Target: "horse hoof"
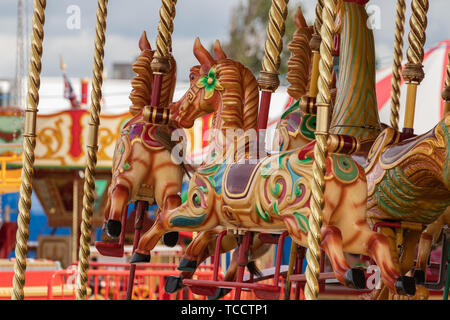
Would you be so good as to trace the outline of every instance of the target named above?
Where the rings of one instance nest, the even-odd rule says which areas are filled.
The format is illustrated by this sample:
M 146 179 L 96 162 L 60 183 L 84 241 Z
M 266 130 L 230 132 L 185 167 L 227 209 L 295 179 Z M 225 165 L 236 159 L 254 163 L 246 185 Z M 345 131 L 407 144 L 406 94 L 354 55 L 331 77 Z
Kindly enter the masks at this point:
M 195 271 L 197 267 L 197 262 L 194 260 L 187 260 L 189 259 L 182 258 L 179 263 L 178 268 L 178 270 L 190 272 Z
M 365 275 L 363 270 L 355 268 L 354 268 L 347 270 L 345 273 L 345 281 L 347 286 L 354 289 L 365 289 L 366 287 L 366 280 Z
M 107 235 L 111 238 L 117 238 L 120 236 L 121 232 L 121 221 L 111 220 L 112 219 L 108 220 L 106 227 Z
M 416 286 L 415 279 L 412 277 L 404 276 L 400 276 L 397 280 L 395 284 L 396 290 L 398 294 L 408 296 L 414 296 L 416 292 Z
M 210 296 L 209 295 L 208 300 L 218 300 L 222 298 L 230 292 L 231 290 L 223 288 L 218 288 L 214 296 Z
M 132 257 L 130 261 L 131 265 L 132 264 L 149 263 L 151 259 L 151 256 L 149 255 L 137 253 L 135 252 Z
M 422 270 L 415 270 L 414 273 L 414 277 L 416 284 L 421 284 L 425 283 L 425 272 Z
M 164 286 L 166 293 L 167 293 L 171 294 L 176 292 L 182 288 L 182 280 L 180 277 L 172 276 L 168 276 L 166 281 L 165 284 L 165 288 Z
M 163 237 L 163 242 L 166 246 L 171 247 L 173 247 L 177 245 L 179 236 L 178 232 L 167 232 L 169 233 L 165 233 Z

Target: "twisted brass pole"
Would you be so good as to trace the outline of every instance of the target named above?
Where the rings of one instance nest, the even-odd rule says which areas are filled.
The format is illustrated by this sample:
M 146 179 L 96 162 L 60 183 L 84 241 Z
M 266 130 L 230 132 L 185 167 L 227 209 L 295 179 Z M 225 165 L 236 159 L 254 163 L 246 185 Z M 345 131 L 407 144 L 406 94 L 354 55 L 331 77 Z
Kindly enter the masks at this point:
M 266 32 L 267 36 L 264 48 L 265 49 L 264 56 L 262 60 L 262 71 L 259 79 L 259 83 L 263 90 L 267 90 L 273 92 L 276 90 L 279 84 L 278 73 L 281 61 L 280 55 L 283 49 L 283 38 L 285 31 L 285 22 L 288 12 L 288 4 L 289 0 L 273 0 L 269 12 L 269 21 Z M 265 78 L 267 73 L 271 74 L 271 83 L 267 84 L 263 81 Z
M 264 56 L 262 60 L 262 70 L 259 75 L 258 82 L 259 87 L 262 92 L 257 126 L 258 130 L 263 130 L 267 128 L 267 124 L 271 95 L 278 87 L 280 83 L 278 75 L 278 72 L 281 62 L 280 56 L 283 48 L 283 38 L 285 31 L 285 23 L 288 12 L 288 4 L 289 0 L 273 0 L 269 12 L 269 21 L 266 32 L 267 36 L 265 43 L 265 49 Z M 260 131 L 260 139 L 263 139 L 263 131 Z
M 410 21 L 410 27 L 411 29 L 408 36 L 409 46 L 407 53 L 407 58 L 408 62 L 403 72 L 403 76 L 408 85 L 404 127 L 404 132 L 409 134 L 413 133 L 415 108 L 417 92 L 417 88 L 424 78 L 425 75 L 423 70 L 424 48 L 426 40 L 427 14 L 429 6 L 429 0 L 412 0 L 412 15 Z
M 320 246 L 321 242 L 322 211 L 324 207 L 324 203 L 325 181 L 324 177 L 326 170 L 326 159 L 328 155 L 328 148 L 327 144 L 331 101 L 331 91 L 333 64 L 333 39 L 334 23 L 336 16 L 336 5 L 335 0 L 325 0 L 322 17 L 319 74 L 317 104 L 317 122 L 315 134 L 316 138 L 316 143 L 314 149 L 314 156 L 312 190 L 311 213 L 309 218 L 308 249 L 306 257 L 307 259 L 305 295 L 307 300 L 314 300 L 318 298 L 319 290 L 320 262 L 321 250 Z
M 391 114 L 390 119 L 391 127 L 398 131 L 399 127 L 399 117 L 401 88 L 401 73 L 402 69 L 403 47 L 404 26 L 405 22 L 406 3 L 405 0 L 398 0 L 396 10 L 396 26 L 395 30 L 394 51 L 394 58 L 392 74 L 393 74 L 392 80 L 391 97 Z
M 29 67 L 29 75 L 27 101 L 27 106 L 25 112 L 25 127 L 23 137 L 23 147 L 24 153 L 22 165 L 19 206 L 19 213 L 17 221 L 18 227 L 16 238 L 14 270 L 13 287 L 12 300 L 24 300 L 24 291 L 26 264 L 26 260 L 28 249 L 27 244 L 29 237 L 29 230 L 32 188 L 32 180 L 34 172 L 34 153 L 36 142 L 36 122 L 39 100 L 40 76 L 41 70 L 42 44 L 44 36 L 44 31 L 46 0 L 34 0 L 33 7 L 33 15 L 32 22 L 33 26 L 31 38 L 31 53 Z
M 72 224 L 72 263 L 75 263 L 77 261 L 78 239 L 78 225 L 79 217 L 78 219 L 79 213 L 79 184 L 78 173 L 77 171 L 74 175 L 73 188 L 73 201 Z
M 317 85 L 319 74 L 320 49 L 321 37 L 321 29 L 323 21 L 322 16 L 323 9 L 324 5 L 324 0 L 318 0 L 316 7 L 316 16 L 314 26 L 314 33 L 310 42 L 310 46 L 313 53 L 313 60 L 311 72 L 311 79 L 310 83 L 309 96 L 313 98 L 317 97 L 318 89 Z
M 174 27 L 173 21 L 175 17 L 176 11 L 176 7 L 177 0 L 162 0 L 162 2 L 159 14 L 160 16 L 160 20 L 158 26 L 157 36 L 156 43 L 156 49 L 153 60 L 151 65 L 152 69 L 155 74 L 166 74 L 170 69 L 170 65 L 169 61 L 170 57 L 170 52 L 172 45 L 172 34 Z
M 96 30 L 95 46 L 91 100 L 89 129 L 87 145 L 87 152 L 88 158 L 85 173 L 82 218 L 77 283 L 76 296 L 78 300 L 85 299 L 87 294 L 86 285 L 88 280 L 87 275 L 87 271 L 89 267 L 90 249 L 92 226 L 93 209 L 95 197 L 95 171 L 97 160 L 99 119 L 101 108 L 100 104 L 102 95 L 103 73 L 103 64 L 105 40 L 107 9 L 108 0 L 98 0 Z
M 172 50 L 172 35 L 174 27 L 174 23 L 173 23 L 176 13 L 176 6 L 177 0 L 161 0 L 161 7 L 159 12 L 160 18 L 158 25 L 158 29 L 156 43 L 156 50 L 151 65 L 154 76 L 152 91 L 151 104 L 144 107 L 143 116 L 146 121 L 162 124 L 166 124 L 169 120 L 169 110 L 160 106 L 160 99 L 163 76 L 168 73 L 171 67 L 170 62 L 170 54 Z
M 171 13 L 172 14 L 171 19 L 170 27 L 169 31 L 170 35 L 172 35 L 174 30 L 174 24 L 173 22 L 175 18 L 176 12 L 176 8 L 177 0 L 172 0 L 173 2 L 173 9 Z M 169 49 L 168 47 L 169 52 L 172 52 L 172 36 L 170 36 Z

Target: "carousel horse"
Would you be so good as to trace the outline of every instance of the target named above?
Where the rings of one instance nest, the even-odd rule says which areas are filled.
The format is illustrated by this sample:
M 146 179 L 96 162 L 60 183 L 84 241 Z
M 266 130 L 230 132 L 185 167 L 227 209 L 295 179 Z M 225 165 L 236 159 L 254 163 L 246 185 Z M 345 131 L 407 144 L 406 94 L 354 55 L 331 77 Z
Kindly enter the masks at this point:
M 273 151 L 278 152 L 303 146 L 311 142 L 314 138 L 315 123 L 316 115 L 303 110 L 300 106 L 300 100 L 307 93 L 312 57 L 312 52 L 309 45 L 313 30 L 307 25 L 300 7 L 293 18 L 297 28 L 289 45 L 291 56 L 288 62 L 288 73 L 287 78 L 290 83 L 288 90 L 290 96 L 297 100 L 283 114 L 276 127 L 278 136 L 273 142 Z M 203 232 L 188 246 L 178 268 L 182 271 L 179 276 L 169 276 L 166 282 L 166 291 L 172 293 L 182 288 L 182 280 L 192 277 L 196 269 L 206 258 L 215 254 L 215 244 L 218 234 L 222 230 L 218 228 L 213 231 Z M 269 250 L 270 245 L 262 243 L 259 239 L 259 233 L 253 233 L 249 254 L 249 262 L 247 266 L 251 274 L 258 275 L 259 271 L 254 261 Z M 237 275 L 237 256 L 238 250 L 235 250 L 223 281 L 234 281 Z M 234 249 L 237 245 L 235 236 L 228 235 L 222 240 L 221 253 Z M 222 50 L 218 41 L 214 47 L 214 59 L 226 58 L 226 54 Z M 213 299 L 218 299 L 229 293 L 230 289 L 219 288 Z
M 131 261 L 135 263 L 150 262 L 150 252 L 167 231 L 208 231 L 220 226 L 232 229 L 263 232 L 281 232 L 287 230 L 294 241 L 307 248 L 308 221 L 310 208 L 314 142 L 302 148 L 286 151 L 259 159 L 249 158 L 245 152 L 242 158 L 234 158 L 234 162 L 228 163 L 214 153 L 210 162 L 201 167 L 190 180 L 187 201 L 176 209 L 161 211 L 152 227 L 141 239 Z M 384 283 L 396 293 L 408 295 L 415 294 L 414 278 L 398 275 L 392 261 L 387 240 L 384 236 L 371 230 L 366 220 L 367 186 L 364 171 L 349 155 L 329 154 L 327 161 L 326 183 L 322 235 L 322 247 L 330 259 L 336 278 L 345 285 L 357 288 L 365 288 L 365 276 L 362 270 L 349 267 L 345 260 L 343 251 L 371 256 L 380 268 Z M 246 92 L 237 81 L 241 73 L 235 69 L 237 65 L 228 59 L 214 60 L 197 38 L 194 47 L 194 53 L 201 65 L 191 69 L 189 90 L 179 101 L 171 105 L 176 109 L 173 119 L 184 126 L 193 125 L 194 118 L 211 111 L 215 112 L 215 128 L 219 130 L 249 128 L 256 125 L 255 111 L 250 112 L 247 105 L 236 98 Z M 223 144 L 228 143 L 227 138 L 214 139 L 215 150 L 226 150 Z M 253 89 L 257 96 L 258 91 Z
M 108 200 L 105 210 L 105 219 L 104 230 L 110 238 L 116 238 L 120 235 L 122 227 L 116 220 L 120 221 L 130 201 L 144 199 L 151 203 L 156 202 L 161 210 L 178 207 L 181 203 L 179 195 L 181 191 L 183 168 L 173 163 L 171 157 L 170 134 L 170 128 L 157 126 L 144 121 L 142 114 L 142 108 L 150 102 L 152 89 L 153 75 L 150 65 L 154 54 L 144 32 L 139 42 L 141 53 L 132 69 L 137 73 L 132 82 L 133 89 L 129 98 L 133 103 L 129 110 L 134 117 L 126 123 L 120 133 L 120 137 L 116 144 L 113 158 L 112 173 L 112 180 L 108 190 Z M 163 79 L 161 94 L 161 104 L 168 104 L 172 101 L 176 80 L 176 61 L 171 57 L 171 70 Z M 178 233 L 168 233 L 164 238 L 164 243 L 173 247 L 178 241 Z
M 133 90 L 130 97 L 133 104 L 130 108 L 130 113 L 135 116 L 125 124 L 115 148 L 112 170 L 113 174 L 112 182 L 108 190 L 108 200 L 105 211 L 105 222 L 104 229 L 111 238 L 119 236 L 121 231 L 121 224 L 115 223 L 120 220 L 127 203 L 135 199 L 145 199 L 151 202 L 156 201 L 160 210 L 164 208 L 168 209 L 177 204 L 177 196 L 181 191 L 183 172 L 184 167 L 172 163 L 170 156 L 174 146 L 170 134 L 170 128 L 163 126 L 159 126 L 145 122 L 142 115 L 142 108 L 150 102 L 153 76 L 150 66 L 154 51 L 152 51 L 144 32 L 139 43 L 142 52 L 132 69 L 138 74 L 132 81 Z M 163 78 L 161 101 L 167 104 L 172 99 L 175 83 L 176 62 L 172 57 L 171 63 L 173 67 L 168 75 Z M 253 258 L 248 265 L 254 275 L 260 272 L 253 261 L 269 249 L 256 238 L 249 250 Z M 212 237 L 219 232 L 203 232 L 186 248 L 188 254 L 197 248 L 199 243 L 213 243 Z M 166 245 L 173 246 L 177 243 L 177 232 L 170 232 L 164 235 L 163 241 Z M 224 278 L 231 279 L 235 277 L 238 260 L 234 259 Z M 224 239 L 222 249 L 226 252 L 236 247 L 236 241 L 234 236 L 233 239 Z M 201 262 L 209 256 L 200 255 Z M 235 243 L 233 247 L 228 246 L 230 242 Z M 174 199 L 170 203 L 169 199 Z

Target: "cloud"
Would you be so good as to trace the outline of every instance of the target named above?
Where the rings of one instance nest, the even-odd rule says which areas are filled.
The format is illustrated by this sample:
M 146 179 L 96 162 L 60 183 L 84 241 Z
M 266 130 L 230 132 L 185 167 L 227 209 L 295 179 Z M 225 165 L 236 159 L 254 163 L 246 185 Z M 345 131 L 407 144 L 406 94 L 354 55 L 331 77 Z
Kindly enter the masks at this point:
M 96 1 L 88 0 L 59 0 L 47 2 L 43 63 L 43 76 L 60 76 L 59 55 L 62 54 L 68 66 L 68 72 L 75 77 L 91 77 L 96 16 Z M 174 53 L 179 65 L 179 79 L 186 79 L 189 67 L 197 63 L 192 53 L 192 47 L 195 37 L 199 35 L 206 48 L 216 39 L 227 40 L 228 36 L 231 8 L 242 0 L 212 1 L 198 0 L 178 1 L 173 38 Z M 107 36 L 105 52 L 105 68 L 110 69 L 114 61 L 132 62 L 139 53 L 137 44 L 142 31 L 146 30 L 150 41 L 154 44 L 159 16 L 160 1 L 127 0 L 110 2 L 108 7 L 107 28 Z M 14 78 L 15 68 L 16 41 L 15 43 L 17 4 L 16 0 L 0 0 L 0 39 L 3 48 L 8 48 L 3 53 L 0 62 L 0 78 Z M 381 0 L 371 0 L 368 4 L 380 7 L 381 17 L 381 29 L 374 31 L 378 59 L 382 60 L 392 57 L 395 20 L 395 1 Z M 450 6 L 448 0 L 434 0 L 430 2 L 429 21 L 427 32 L 427 48 L 447 38 L 450 27 L 450 21 L 447 17 Z M 71 5 L 80 6 L 81 20 L 81 28 L 77 30 L 69 30 L 65 24 L 69 16 L 66 9 Z M 304 7 L 306 19 L 311 23 L 315 20 L 315 1 L 305 0 L 299 3 Z M 407 16 L 409 20 L 411 10 L 408 5 Z M 405 36 L 405 51 L 407 45 Z M 31 1 L 28 2 L 31 10 Z M 408 22 L 406 32 L 409 30 Z

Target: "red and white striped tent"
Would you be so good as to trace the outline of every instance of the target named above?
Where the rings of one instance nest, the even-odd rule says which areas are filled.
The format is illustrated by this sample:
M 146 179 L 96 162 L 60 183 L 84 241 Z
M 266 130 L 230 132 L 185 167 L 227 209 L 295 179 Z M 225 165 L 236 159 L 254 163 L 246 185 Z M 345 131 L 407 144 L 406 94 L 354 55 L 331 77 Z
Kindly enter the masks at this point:
M 421 134 L 427 132 L 432 128 L 442 119 L 444 107 L 444 103 L 441 96 L 441 93 L 444 87 L 450 47 L 450 40 L 446 40 L 441 42 L 426 52 L 424 58 L 424 66 L 425 78 L 418 89 L 415 117 L 415 134 Z M 380 121 L 386 124 L 390 125 L 390 100 L 392 73 L 392 65 L 378 69 L 376 75 L 376 87 Z M 206 154 L 208 145 L 207 140 L 203 139 L 205 132 L 211 127 L 212 114 L 196 121 L 194 127 L 189 130 L 190 141 L 188 144 L 188 158 L 195 163 L 201 163 L 201 157 Z M 289 106 L 292 101 L 287 92 L 287 87 L 280 87 L 272 96 L 269 116 L 268 131 L 269 131 L 265 147 L 270 148 L 271 144 L 270 137 L 270 131 L 275 128 L 278 121 L 283 113 Z M 407 85 L 402 80 L 401 93 L 401 104 L 399 125 L 402 130 L 405 110 Z
M 446 40 L 441 42 L 426 52 L 424 58 L 424 67 L 425 77 L 418 89 L 415 116 L 414 128 L 416 134 L 421 134 L 426 132 L 433 128 L 442 118 L 444 109 L 444 102 L 441 96 L 445 83 L 448 60 L 448 55 L 450 51 L 450 40 Z M 376 88 L 380 121 L 386 124 L 390 124 L 390 101 L 392 73 L 392 66 L 378 70 L 376 76 L 377 81 Z M 399 126 L 401 130 L 403 125 L 405 110 L 407 86 L 402 80 L 400 105 L 401 105 Z

